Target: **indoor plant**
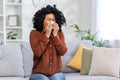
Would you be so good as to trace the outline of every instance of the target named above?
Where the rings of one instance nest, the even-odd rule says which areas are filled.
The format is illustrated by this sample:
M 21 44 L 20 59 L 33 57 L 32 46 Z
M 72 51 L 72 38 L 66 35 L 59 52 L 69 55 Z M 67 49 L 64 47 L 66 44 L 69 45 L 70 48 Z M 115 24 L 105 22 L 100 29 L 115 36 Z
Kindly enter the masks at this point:
M 18 34 L 16 32 L 12 31 L 11 31 L 7 33 L 7 39 L 16 39 L 16 38 Z
M 98 32 L 92 33 L 90 29 L 86 30 L 81 30 L 79 26 L 76 24 L 70 26 L 74 28 L 74 32 L 76 33 L 76 37 L 80 37 L 81 40 L 90 40 L 94 46 L 101 47 L 105 47 L 106 45 L 105 46 L 105 41 L 101 39 L 99 40 L 98 41 L 97 36 Z

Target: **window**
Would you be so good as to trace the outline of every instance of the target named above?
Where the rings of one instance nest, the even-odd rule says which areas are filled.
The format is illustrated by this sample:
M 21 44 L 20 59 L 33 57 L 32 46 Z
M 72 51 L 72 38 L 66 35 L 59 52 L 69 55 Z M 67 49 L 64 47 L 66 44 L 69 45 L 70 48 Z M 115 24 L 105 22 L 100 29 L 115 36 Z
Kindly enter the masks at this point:
M 120 40 L 120 0 L 97 0 L 97 26 L 99 29 L 100 33 L 100 37 L 106 40 Z

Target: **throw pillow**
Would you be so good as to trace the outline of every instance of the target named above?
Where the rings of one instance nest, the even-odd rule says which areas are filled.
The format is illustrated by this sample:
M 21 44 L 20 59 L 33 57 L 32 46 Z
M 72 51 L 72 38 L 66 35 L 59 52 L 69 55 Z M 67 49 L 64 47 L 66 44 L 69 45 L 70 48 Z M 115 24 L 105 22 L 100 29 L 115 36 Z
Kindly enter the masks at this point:
M 19 77 L 24 76 L 23 63 L 22 53 L 21 50 L 20 45 L 16 44 L 17 45 L 4 45 L 0 46 L 0 76 L 4 77 L 5 76 L 16 77 L 14 76 Z
M 65 55 L 61 57 L 62 59 L 62 64 L 63 68 L 62 66 L 62 72 L 69 73 L 79 72 L 80 71 L 73 68 L 67 66 L 67 65 L 71 59 L 72 59 L 76 52 L 78 48 L 79 44 L 82 44 L 87 47 L 90 48 L 92 47 L 92 42 L 87 40 L 81 40 L 83 41 L 78 40 L 80 41 L 66 41 L 67 53 L 66 51 Z
M 92 56 L 92 50 L 87 48 L 83 48 L 82 59 L 82 63 L 80 73 L 82 75 L 88 75 L 90 69 Z
M 89 74 L 90 75 L 99 75 L 110 76 L 119 77 L 119 68 L 120 64 L 119 66 L 120 62 L 120 48 L 106 48 L 100 47 L 102 48 L 96 47 L 94 47 L 93 50 L 93 54 L 92 58 L 91 67 Z
M 79 70 L 81 69 L 82 56 L 82 53 L 83 45 L 79 45 L 77 51 L 73 57 L 67 65 L 68 66 L 76 69 Z

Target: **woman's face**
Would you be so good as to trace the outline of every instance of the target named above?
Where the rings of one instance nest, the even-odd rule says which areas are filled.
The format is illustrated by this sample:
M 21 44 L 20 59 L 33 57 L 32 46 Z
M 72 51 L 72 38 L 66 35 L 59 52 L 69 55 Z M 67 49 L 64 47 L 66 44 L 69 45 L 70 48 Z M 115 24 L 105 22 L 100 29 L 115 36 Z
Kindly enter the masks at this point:
M 46 14 L 45 18 L 43 22 L 44 28 L 49 24 L 52 23 L 56 22 L 54 14 L 50 13 L 51 14 Z

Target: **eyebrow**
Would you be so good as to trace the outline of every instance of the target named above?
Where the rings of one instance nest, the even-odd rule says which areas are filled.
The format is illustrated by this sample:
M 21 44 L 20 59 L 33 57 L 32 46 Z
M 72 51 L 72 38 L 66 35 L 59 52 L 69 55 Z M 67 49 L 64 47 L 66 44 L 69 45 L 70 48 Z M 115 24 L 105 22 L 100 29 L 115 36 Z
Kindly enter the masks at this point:
M 55 18 L 46 18 L 49 19 L 55 20 Z

